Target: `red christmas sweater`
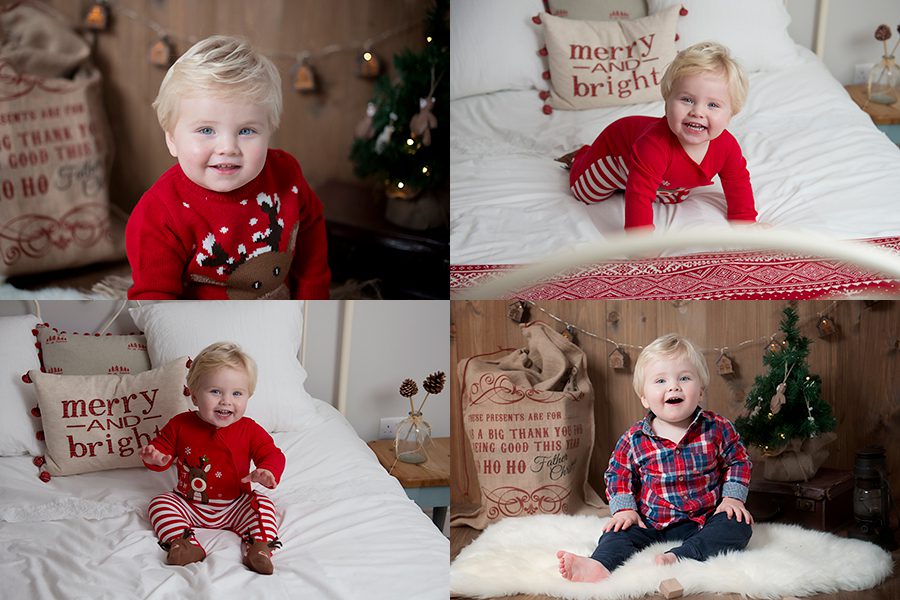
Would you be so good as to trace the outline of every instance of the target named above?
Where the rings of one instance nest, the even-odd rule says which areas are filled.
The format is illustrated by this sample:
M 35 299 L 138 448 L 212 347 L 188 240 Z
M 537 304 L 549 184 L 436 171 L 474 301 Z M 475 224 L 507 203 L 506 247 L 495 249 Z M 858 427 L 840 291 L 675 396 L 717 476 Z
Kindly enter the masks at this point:
M 756 221 L 757 213 L 745 159 L 737 140 L 726 130 L 710 142 L 706 155 L 699 164 L 690 157 L 669 127 L 665 117 L 631 116 L 617 120 L 606 128 L 591 147 L 586 158 L 591 163 L 603 156 L 619 156 L 624 158 L 628 173 L 625 191 L 625 228 L 653 227 L 653 213 L 652 204 L 659 190 L 683 198 L 691 188 L 712 185 L 712 177 L 719 174 L 727 205 L 727 218 L 731 221 Z
M 262 298 L 327 299 L 330 280 L 322 204 L 308 184 L 296 159 L 284 151 L 269 149 L 263 170 L 256 178 L 238 189 L 225 193 L 211 191 L 192 182 L 178 164 L 169 169 L 142 197 L 130 216 L 126 228 L 126 248 L 135 283 L 128 291 L 129 299 L 164 299 L 187 298 L 212 299 L 245 299 Z
M 271 472 L 279 483 L 285 466 L 285 456 L 267 432 L 253 420 L 246 417 L 224 428 L 218 428 L 202 420 L 195 411 L 187 411 L 174 416 L 151 442 L 157 450 L 173 457 L 167 465 L 159 466 L 143 463 L 146 467 L 154 471 L 166 471 L 174 462 L 178 472 L 176 491 L 189 500 L 206 504 L 210 500 L 231 500 L 251 491 L 250 483 L 241 483 L 241 479 L 249 475 L 251 459 L 257 469 L 262 468 Z

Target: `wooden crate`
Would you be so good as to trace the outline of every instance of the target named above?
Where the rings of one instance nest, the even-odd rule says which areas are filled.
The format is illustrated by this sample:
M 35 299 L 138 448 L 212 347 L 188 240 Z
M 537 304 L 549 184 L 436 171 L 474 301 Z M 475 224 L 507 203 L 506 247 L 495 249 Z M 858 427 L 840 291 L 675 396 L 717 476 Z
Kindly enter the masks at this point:
M 766 480 L 761 477 L 751 479 L 750 490 L 747 505 L 756 522 L 781 522 L 798 524 L 808 528 L 826 531 L 834 531 L 852 522 L 852 504 L 854 479 L 851 471 L 825 468 L 821 468 L 811 480 L 804 482 L 779 482 Z

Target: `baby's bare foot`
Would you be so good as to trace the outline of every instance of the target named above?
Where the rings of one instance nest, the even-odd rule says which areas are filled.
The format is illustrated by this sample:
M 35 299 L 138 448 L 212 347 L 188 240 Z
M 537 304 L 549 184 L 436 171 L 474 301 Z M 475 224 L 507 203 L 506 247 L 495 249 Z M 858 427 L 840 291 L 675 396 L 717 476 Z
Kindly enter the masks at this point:
M 669 552 L 655 556 L 655 560 L 658 565 L 666 565 L 675 563 L 677 560 L 677 556 Z
M 567 579 L 576 582 L 597 582 L 609 577 L 610 573 L 601 563 L 590 558 L 563 551 L 556 552 L 559 560 L 559 570 L 562 576 Z

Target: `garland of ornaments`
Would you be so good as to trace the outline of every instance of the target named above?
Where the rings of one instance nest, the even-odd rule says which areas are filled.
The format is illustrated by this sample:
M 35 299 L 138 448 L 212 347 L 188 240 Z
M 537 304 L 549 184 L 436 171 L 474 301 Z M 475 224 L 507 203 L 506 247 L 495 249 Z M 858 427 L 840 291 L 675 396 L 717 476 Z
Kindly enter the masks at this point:
M 263 51 L 269 58 L 294 60 L 291 82 L 294 90 L 305 95 L 320 91 L 319 79 L 313 67 L 313 59 L 319 59 L 332 54 L 350 51 L 357 51 L 357 75 L 362 78 L 375 79 L 380 75 L 383 69 L 383 63 L 373 48 L 377 44 L 418 27 L 420 23 L 414 22 L 393 28 L 361 42 L 353 42 L 346 44 L 332 44 L 315 51 L 304 50 L 296 53 L 274 52 Z M 111 8 L 115 6 L 116 15 L 120 15 L 142 24 L 151 29 L 157 34 L 157 39 L 149 49 L 148 59 L 151 64 L 167 70 L 174 62 L 176 55 L 176 45 L 189 47 L 201 39 L 195 36 L 182 37 L 173 34 L 160 24 L 127 7 L 119 5 L 117 0 L 94 0 L 87 10 L 83 22 L 83 29 L 94 34 L 108 30 L 111 23 Z M 431 43 L 431 37 L 426 37 L 427 42 Z
M 507 317 L 517 323 L 523 323 L 529 320 L 529 311 L 532 306 L 563 325 L 561 335 L 573 343 L 578 343 L 578 333 L 606 342 L 614 347 L 608 357 L 608 366 L 615 370 L 627 370 L 630 359 L 627 350 L 642 351 L 644 346 L 623 343 L 587 330 L 570 323 L 533 302 L 528 300 L 514 302 L 508 306 Z M 783 333 L 779 331 L 769 336 L 745 340 L 736 344 L 699 350 L 704 354 L 719 353 L 716 363 L 717 373 L 724 378 L 733 377 L 735 370 L 732 355 L 747 346 L 765 343 L 768 352 L 777 352 L 788 344 Z M 820 337 L 825 338 L 836 334 L 839 329 L 833 318 L 828 315 L 838 303 L 834 300 L 827 308 L 801 323 L 797 327 L 802 327 L 814 321 Z M 614 324 L 620 320 L 617 312 L 612 311 L 607 315 L 607 323 Z M 778 411 L 783 403 L 783 394 L 785 383 L 778 386 L 782 394 L 781 401 L 776 400 L 778 392 L 772 400 L 771 405 L 778 404 Z M 879 301 L 865 301 L 866 307 L 870 307 Z M 813 421 L 808 399 L 807 406 L 810 412 L 809 419 Z M 894 343 L 893 347 L 900 348 L 900 341 Z M 791 370 L 786 369 L 785 382 Z

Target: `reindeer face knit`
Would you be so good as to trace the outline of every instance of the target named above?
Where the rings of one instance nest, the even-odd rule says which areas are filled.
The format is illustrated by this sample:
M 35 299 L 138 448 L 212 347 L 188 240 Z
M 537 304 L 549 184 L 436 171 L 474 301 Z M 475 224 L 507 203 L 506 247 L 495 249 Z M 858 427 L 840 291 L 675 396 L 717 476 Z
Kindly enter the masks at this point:
M 167 299 L 182 298 L 227 299 L 280 298 L 312 299 L 327 298 L 330 274 L 327 262 L 326 237 L 321 203 L 309 186 L 296 160 L 286 152 L 269 149 L 263 170 L 257 177 L 238 189 L 225 193 L 211 191 L 191 182 L 177 164 L 168 170 L 142 197 L 130 216 L 126 229 L 126 249 L 135 282 L 128 294 L 129 299 Z

